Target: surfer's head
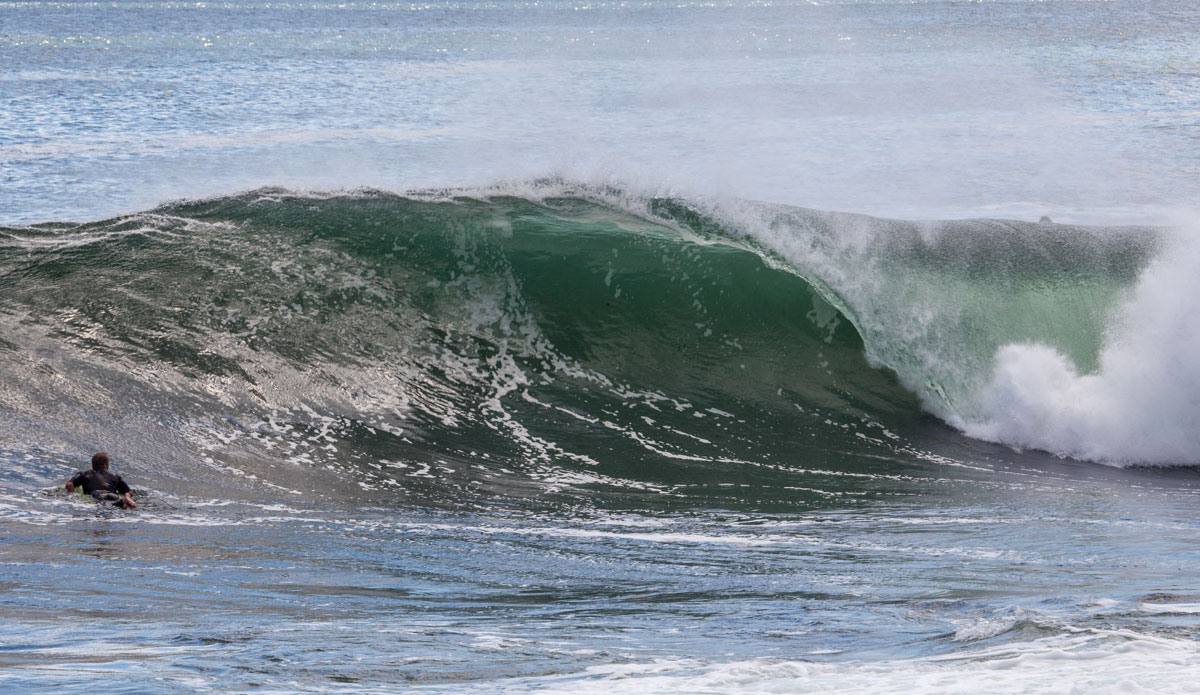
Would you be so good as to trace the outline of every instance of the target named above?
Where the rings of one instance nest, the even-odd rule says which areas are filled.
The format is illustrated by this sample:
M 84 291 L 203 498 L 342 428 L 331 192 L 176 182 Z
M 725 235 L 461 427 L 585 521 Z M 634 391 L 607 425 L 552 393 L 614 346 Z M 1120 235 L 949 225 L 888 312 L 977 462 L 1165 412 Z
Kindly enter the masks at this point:
M 99 452 L 94 454 L 91 460 L 92 469 L 99 471 L 106 470 L 109 465 L 109 457 L 107 453 Z

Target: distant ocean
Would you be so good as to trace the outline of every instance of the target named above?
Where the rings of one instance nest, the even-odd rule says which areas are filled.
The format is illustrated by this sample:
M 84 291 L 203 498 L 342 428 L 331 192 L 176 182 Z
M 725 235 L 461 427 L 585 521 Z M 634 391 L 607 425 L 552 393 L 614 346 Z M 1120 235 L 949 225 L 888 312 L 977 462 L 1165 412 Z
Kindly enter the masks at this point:
M 0 691 L 49 693 L 936 693 L 1191 692 L 1200 675 L 1200 241 L 1200 6 L 1185 1 L 775 2 L 189 2 L 0 2 L 0 655 Z M 139 511 L 111 510 L 61 488 L 100 449 L 136 490 Z

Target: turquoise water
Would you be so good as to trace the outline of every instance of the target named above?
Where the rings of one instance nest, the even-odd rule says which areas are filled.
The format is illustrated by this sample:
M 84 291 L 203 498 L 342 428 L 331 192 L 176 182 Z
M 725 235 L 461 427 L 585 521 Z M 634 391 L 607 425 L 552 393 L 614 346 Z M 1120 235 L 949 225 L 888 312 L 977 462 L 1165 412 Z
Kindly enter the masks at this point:
M 0 2 L 0 487 L 0 687 L 14 692 L 513 693 L 594 692 L 1187 692 L 1196 676 L 1199 419 L 1194 221 L 1197 10 L 1168 2 L 796 3 L 76 3 Z M 59 490 L 101 448 L 138 492 L 138 512 L 109 509 Z

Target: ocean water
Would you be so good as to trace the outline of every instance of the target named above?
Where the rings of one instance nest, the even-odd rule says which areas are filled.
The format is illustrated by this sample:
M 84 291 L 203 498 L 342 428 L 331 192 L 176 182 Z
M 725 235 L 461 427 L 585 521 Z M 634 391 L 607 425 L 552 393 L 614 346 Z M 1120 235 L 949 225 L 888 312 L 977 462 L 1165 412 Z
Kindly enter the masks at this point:
M 33 1 L 0 3 L 0 683 L 0 692 L 227 693 L 1187 693 L 1200 675 L 1200 360 L 1200 223 L 1200 7 L 1185 1 L 639 2 Z M 104 508 L 60 488 L 99 449 L 137 490 L 138 511 Z

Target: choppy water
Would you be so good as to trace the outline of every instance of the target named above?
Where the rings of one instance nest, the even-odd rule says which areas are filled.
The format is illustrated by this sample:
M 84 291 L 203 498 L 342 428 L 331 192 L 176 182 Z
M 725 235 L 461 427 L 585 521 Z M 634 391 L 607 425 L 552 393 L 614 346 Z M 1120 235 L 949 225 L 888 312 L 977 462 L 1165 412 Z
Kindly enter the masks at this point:
M 1187 692 L 1197 675 L 1199 423 L 1195 252 L 1197 11 L 1186 2 L 433 4 L 0 2 L 0 486 L 0 687 L 15 692 L 593 692 Z M 100 448 L 140 493 L 137 513 L 105 509 L 57 489 Z

